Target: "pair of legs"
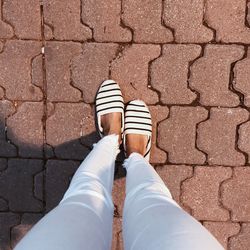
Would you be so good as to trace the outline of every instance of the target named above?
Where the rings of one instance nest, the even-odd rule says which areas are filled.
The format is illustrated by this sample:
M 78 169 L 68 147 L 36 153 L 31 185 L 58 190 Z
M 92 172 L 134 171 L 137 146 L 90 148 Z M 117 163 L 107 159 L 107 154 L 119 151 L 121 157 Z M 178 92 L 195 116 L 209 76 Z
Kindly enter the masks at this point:
M 98 142 L 90 153 L 77 170 L 68 189 L 59 205 L 38 222 L 16 247 L 15 250 L 78 250 L 82 249 L 89 250 L 107 250 L 111 249 L 113 215 L 114 209 L 111 192 L 113 184 L 115 160 L 119 150 L 119 144 L 121 140 L 118 122 L 120 118 L 118 114 L 109 114 L 102 117 L 102 125 L 106 136 Z M 146 141 L 143 135 L 130 135 L 126 138 L 128 158 L 124 164 L 127 171 L 126 184 L 126 197 L 123 218 L 124 250 L 156 250 L 161 249 L 180 250 L 219 250 L 223 249 L 211 234 L 198 222 L 179 207 L 177 203 L 172 200 L 171 194 L 151 165 L 144 159 L 143 155 Z

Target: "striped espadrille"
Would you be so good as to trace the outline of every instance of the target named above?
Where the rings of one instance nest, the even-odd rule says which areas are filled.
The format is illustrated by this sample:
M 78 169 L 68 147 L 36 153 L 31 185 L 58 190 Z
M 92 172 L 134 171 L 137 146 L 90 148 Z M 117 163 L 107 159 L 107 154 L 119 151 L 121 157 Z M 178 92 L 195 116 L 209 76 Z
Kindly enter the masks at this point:
M 138 134 L 145 135 L 149 138 L 148 139 L 145 156 L 144 154 L 145 159 L 149 161 L 150 157 L 151 142 L 152 136 L 152 125 L 151 116 L 149 110 L 147 106 L 143 101 L 139 100 L 134 100 L 130 102 L 129 102 L 126 108 L 125 113 L 125 125 L 123 143 L 125 151 L 126 151 L 126 135 L 129 134 Z
M 96 96 L 95 105 L 97 120 L 98 131 L 101 137 L 103 137 L 103 129 L 101 125 L 101 116 L 110 113 L 118 112 L 121 113 L 122 118 L 121 131 L 123 135 L 124 127 L 124 102 L 121 91 L 119 86 L 115 81 L 111 80 L 105 80 L 101 85 L 98 91 Z

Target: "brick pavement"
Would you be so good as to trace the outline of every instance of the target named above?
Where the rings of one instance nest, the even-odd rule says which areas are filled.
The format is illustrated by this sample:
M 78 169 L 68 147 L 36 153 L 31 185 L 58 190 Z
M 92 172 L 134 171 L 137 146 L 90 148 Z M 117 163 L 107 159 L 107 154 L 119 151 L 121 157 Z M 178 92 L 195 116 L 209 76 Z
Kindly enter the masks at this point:
M 59 202 L 80 162 L 89 152 L 92 144 L 98 140 L 94 124 L 93 103 L 96 91 L 101 81 L 111 77 L 120 84 L 126 100 L 141 98 L 149 104 L 154 121 L 154 135 L 151 161 L 173 194 L 174 199 L 213 233 L 227 250 L 250 250 L 250 143 L 249 139 L 250 129 L 250 46 L 250 3 L 245 0 L 179 0 L 147 0 L 143 2 L 132 0 L 59 0 L 0 0 L 0 200 L 0 250 L 12 249 L 34 223 Z M 125 174 L 119 163 L 117 168 L 113 194 L 115 204 L 113 249 L 122 249 L 122 207 L 125 194 Z

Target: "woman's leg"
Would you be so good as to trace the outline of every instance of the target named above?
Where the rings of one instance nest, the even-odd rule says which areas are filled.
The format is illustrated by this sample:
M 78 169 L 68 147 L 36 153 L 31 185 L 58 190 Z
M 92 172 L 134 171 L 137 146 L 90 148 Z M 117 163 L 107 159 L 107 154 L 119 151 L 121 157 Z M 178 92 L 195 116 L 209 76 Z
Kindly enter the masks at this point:
M 70 250 L 78 250 L 82 249 L 91 250 L 109 250 L 111 246 L 113 213 L 113 206 L 111 194 L 113 183 L 115 161 L 118 151 L 118 136 L 114 135 L 110 135 L 105 137 L 96 144 L 93 149 L 77 170 L 71 182 L 70 186 L 59 205 L 38 222 L 16 247 L 15 250 Z
M 174 250 L 222 250 L 223 248 L 211 234 L 197 221 L 183 210 L 172 198 L 170 192 L 152 166 L 138 153 L 132 153 L 129 158 L 125 161 L 125 166 L 127 170 L 126 189 L 126 197 L 124 209 L 123 226 L 123 234 L 125 245 L 125 250 L 165 250 L 169 249 Z

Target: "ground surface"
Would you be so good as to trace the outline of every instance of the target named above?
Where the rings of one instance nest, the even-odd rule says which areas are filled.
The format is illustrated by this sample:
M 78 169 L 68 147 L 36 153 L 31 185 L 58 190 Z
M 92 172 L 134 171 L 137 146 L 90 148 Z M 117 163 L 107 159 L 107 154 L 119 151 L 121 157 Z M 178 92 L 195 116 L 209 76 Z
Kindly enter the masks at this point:
M 74 172 L 98 138 L 95 132 L 93 113 L 93 101 L 98 86 L 104 79 L 112 78 L 119 83 L 127 101 L 136 98 L 141 98 L 149 104 L 153 116 L 155 136 L 151 161 L 172 192 L 175 200 L 208 228 L 228 250 L 250 250 L 250 121 L 249 117 L 250 105 L 250 19 L 246 0 L 163 0 L 148 0 L 144 1 L 126 0 L 41 0 L 0 0 L 0 178 L 0 250 L 10 250 L 36 221 L 57 204 L 65 191 Z M 115 211 L 113 249 L 122 249 L 121 227 L 125 180 L 123 172 L 118 167 L 114 188 Z

